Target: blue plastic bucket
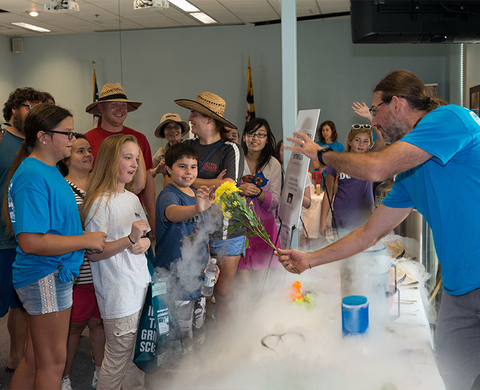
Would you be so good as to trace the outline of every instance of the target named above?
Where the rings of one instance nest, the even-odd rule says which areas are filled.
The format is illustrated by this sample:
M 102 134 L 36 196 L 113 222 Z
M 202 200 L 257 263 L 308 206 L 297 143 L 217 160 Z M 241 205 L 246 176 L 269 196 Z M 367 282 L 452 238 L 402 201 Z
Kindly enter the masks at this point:
M 362 334 L 367 330 L 369 323 L 369 315 L 368 310 L 369 306 L 367 298 L 365 296 L 357 295 L 353 295 L 342 298 L 342 329 L 344 337 L 350 335 Z

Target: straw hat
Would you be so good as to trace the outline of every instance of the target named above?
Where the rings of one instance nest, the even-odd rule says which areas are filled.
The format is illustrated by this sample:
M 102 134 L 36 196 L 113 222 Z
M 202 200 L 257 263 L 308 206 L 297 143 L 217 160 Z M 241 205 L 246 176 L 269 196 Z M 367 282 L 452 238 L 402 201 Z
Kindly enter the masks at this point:
M 165 134 L 164 127 L 169 123 L 176 123 L 180 125 L 182 129 L 182 136 L 186 134 L 189 130 L 189 126 L 187 122 L 182 120 L 179 114 L 173 113 L 167 113 L 162 116 L 160 123 L 157 127 L 154 134 L 158 138 L 165 138 Z
M 229 127 L 236 129 L 238 128 L 223 117 L 226 105 L 226 101 L 219 96 L 213 93 L 209 92 L 202 92 L 194 99 L 196 100 L 180 99 L 175 100 L 175 103 L 180 106 L 188 109 L 196 111 L 204 115 L 212 118 L 218 120 Z
M 125 91 L 123 87 L 120 83 L 112 84 L 107 83 L 102 87 L 100 95 L 99 100 L 88 105 L 85 110 L 88 113 L 98 115 L 102 115 L 98 109 L 98 104 L 105 102 L 127 102 L 127 112 L 136 111 L 142 104 L 142 102 L 132 101 L 127 99 Z

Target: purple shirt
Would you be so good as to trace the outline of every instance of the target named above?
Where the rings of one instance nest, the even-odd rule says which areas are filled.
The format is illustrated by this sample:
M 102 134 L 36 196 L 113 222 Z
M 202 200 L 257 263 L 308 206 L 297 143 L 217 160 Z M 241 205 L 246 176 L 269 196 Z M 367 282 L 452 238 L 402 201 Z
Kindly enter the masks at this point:
M 335 220 L 337 229 L 352 228 L 358 227 L 366 223 L 370 217 L 374 209 L 374 202 L 372 182 L 353 178 L 343 173 L 339 173 L 338 178 L 338 190 L 334 199 L 333 208 L 333 213 Z M 332 167 L 327 167 L 325 171 L 337 180 L 337 173 Z

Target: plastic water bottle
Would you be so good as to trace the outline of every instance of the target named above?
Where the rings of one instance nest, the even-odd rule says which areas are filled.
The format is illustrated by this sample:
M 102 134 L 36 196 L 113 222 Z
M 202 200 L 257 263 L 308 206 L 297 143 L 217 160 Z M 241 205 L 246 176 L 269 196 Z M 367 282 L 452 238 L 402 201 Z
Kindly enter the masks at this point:
M 210 262 L 207 266 L 205 273 L 204 284 L 202 288 L 202 293 L 205 297 L 214 295 L 213 294 L 214 286 L 215 282 L 215 278 L 217 273 L 217 264 L 216 266 L 217 260 L 213 257 Z

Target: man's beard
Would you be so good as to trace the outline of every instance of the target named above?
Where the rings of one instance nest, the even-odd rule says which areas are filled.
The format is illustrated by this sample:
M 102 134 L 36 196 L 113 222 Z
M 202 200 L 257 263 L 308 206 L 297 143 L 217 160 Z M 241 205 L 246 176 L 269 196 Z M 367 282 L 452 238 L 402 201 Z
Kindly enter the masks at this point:
M 387 113 L 384 121 L 384 125 L 379 128 L 383 136 L 386 143 L 390 144 L 397 141 L 402 138 L 412 130 L 407 124 L 397 119 L 395 119 L 391 113 Z
M 18 112 L 14 114 L 12 121 L 12 126 L 19 132 L 23 135 L 24 135 L 24 119 L 21 114 L 21 113 Z

